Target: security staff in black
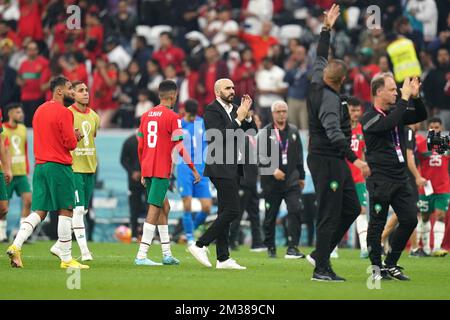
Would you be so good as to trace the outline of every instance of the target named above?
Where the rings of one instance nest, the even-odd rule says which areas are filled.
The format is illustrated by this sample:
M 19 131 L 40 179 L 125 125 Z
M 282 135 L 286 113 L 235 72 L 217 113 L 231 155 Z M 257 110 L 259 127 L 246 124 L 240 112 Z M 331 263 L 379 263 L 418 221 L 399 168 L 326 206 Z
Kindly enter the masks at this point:
M 397 96 L 397 88 L 393 75 L 389 73 L 384 73 L 377 76 L 372 80 L 371 87 L 373 99 L 373 107 L 366 110 L 361 120 L 366 143 L 366 158 L 373 174 L 366 181 L 369 194 L 370 216 L 368 231 L 368 243 L 369 257 L 373 266 L 373 278 L 378 279 L 389 279 L 410 280 L 397 265 L 400 256 L 417 224 L 417 217 L 418 209 L 414 196 L 414 192 L 409 182 L 406 149 L 405 126 L 425 120 L 428 116 L 425 107 L 419 96 L 419 90 L 420 84 L 417 78 L 405 80 L 401 89 L 401 99 L 395 104 Z M 390 205 L 396 213 L 399 223 L 398 227 L 392 237 L 390 252 L 387 255 L 383 265 L 381 259 L 381 237 Z
M 335 5 L 325 14 L 324 27 L 321 32 L 317 50 L 317 57 L 314 63 L 312 77 L 307 100 L 310 134 L 309 150 L 307 163 L 311 173 L 316 192 L 318 205 L 316 249 L 307 258 L 309 262 L 315 266 L 312 280 L 321 281 L 336 281 L 340 282 L 345 280 L 335 274 L 330 265 L 329 257 L 331 252 L 360 213 L 360 206 L 351 174 L 345 158 L 362 170 L 364 176 L 368 175 L 370 171 L 366 163 L 356 157 L 355 153 L 351 149 L 351 129 L 349 115 L 346 102 L 341 100 L 339 92 L 347 74 L 347 67 L 343 61 L 335 60 L 327 61 L 330 38 L 330 30 L 339 14 L 339 7 Z
M 250 251 L 255 252 L 261 252 L 267 249 L 263 244 L 261 232 L 261 227 L 259 205 L 259 201 L 260 201 L 257 189 L 258 175 L 257 150 L 257 141 L 255 136 L 247 135 L 245 142 L 245 147 L 246 159 L 249 159 L 243 165 L 244 174 L 240 181 L 239 191 L 240 203 L 240 214 L 232 223 L 230 227 L 230 249 L 238 251 L 240 230 L 240 226 L 244 211 L 246 211 L 250 222 L 251 234 L 251 247 Z
M 282 200 L 285 200 L 287 208 L 287 232 L 288 246 L 285 259 L 297 259 L 306 257 L 298 250 L 301 231 L 301 191 L 304 187 L 305 173 L 303 166 L 303 150 L 299 133 L 297 128 L 287 122 L 288 106 L 285 102 L 280 100 L 273 103 L 271 107 L 272 111 L 273 122 L 261 129 L 258 135 L 258 144 L 263 152 L 260 153 L 261 161 L 262 166 L 275 168 L 273 175 L 261 175 L 261 184 L 265 200 L 265 217 L 263 225 L 265 237 L 264 242 L 268 249 L 269 258 L 276 258 L 275 234 L 276 220 Z M 275 148 L 271 149 L 272 141 L 275 141 Z M 276 152 L 277 156 L 273 157 L 271 152 Z M 270 160 L 277 161 L 275 164 Z

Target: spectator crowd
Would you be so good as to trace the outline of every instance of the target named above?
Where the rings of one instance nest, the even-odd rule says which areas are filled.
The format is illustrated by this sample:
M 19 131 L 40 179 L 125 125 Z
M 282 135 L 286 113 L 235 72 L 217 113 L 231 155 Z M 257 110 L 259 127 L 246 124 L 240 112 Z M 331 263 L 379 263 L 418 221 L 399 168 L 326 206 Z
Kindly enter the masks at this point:
M 30 126 L 34 111 L 45 100 L 50 98 L 49 83 L 53 76 L 63 75 L 72 80 L 80 80 L 88 83 L 91 93 L 91 105 L 101 116 L 101 127 L 133 128 L 138 124 L 139 118 L 146 110 L 158 104 L 156 91 L 162 79 L 173 79 L 180 89 L 176 111 L 182 113 L 187 99 L 198 100 L 200 116 L 204 106 L 214 100 L 214 81 L 226 77 L 234 80 L 237 101 L 245 92 L 253 97 L 256 109 L 264 125 L 269 119 L 272 102 L 283 99 L 289 104 L 289 121 L 301 129 L 308 129 L 306 98 L 312 62 L 315 57 L 315 45 L 322 25 L 323 11 L 329 8 L 333 1 L 323 0 L 104 0 L 97 1 L 75 0 L 0 0 L 0 105 L 3 109 L 8 103 L 19 101 L 24 105 L 26 126 Z M 343 0 L 338 2 L 343 10 L 333 34 L 331 56 L 343 59 L 351 67 L 344 87 L 346 94 L 356 96 L 366 104 L 370 101 L 370 81 L 379 72 L 394 71 L 397 83 L 401 83 L 406 76 L 420 75 L 423 83 L 422 89 L 430 113 L 441 116 L 446 127 L 450 128 L 450 59 L 449 55 L 450 21 L 448 1 L 422 0 L 365 1 Z M 80 28 L 68 28 L 69 20 L 80 18 Z M 378 5 L 380 16 L 373 16 L 373 11 L 366 9 L 370 5 Z M 81 16 L 76 16 L 78 11 L 66 11 L 70 5 L 78 5 Z

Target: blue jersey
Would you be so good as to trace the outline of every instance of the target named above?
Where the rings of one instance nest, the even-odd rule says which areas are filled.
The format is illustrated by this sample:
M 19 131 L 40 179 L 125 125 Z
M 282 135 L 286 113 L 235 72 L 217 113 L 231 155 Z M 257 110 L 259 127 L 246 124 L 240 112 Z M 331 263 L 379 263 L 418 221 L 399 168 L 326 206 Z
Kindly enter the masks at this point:
M 184 145 L 186 149 L 190 154 L 192 160 L 200 174 L 202 173 L 205 165 L 204 154 L 207 144 L 205 137 L 205 130 L 204 121 L 202 117 L 196 116 L 194 122 L 187 122 L 184 118 L 181 120 L 181 124 L 184 135 L 183 140 Z M 179 165 L 186 165 L 183 160 Z

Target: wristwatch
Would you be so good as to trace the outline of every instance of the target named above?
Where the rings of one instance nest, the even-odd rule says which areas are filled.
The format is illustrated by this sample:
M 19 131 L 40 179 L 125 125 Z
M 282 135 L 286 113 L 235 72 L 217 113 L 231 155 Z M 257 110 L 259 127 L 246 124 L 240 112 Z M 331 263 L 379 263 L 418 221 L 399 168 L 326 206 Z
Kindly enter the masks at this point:
M 332 29 L 328 26 L 324 25 L 322 28 L 322 31 L 329 31 Z

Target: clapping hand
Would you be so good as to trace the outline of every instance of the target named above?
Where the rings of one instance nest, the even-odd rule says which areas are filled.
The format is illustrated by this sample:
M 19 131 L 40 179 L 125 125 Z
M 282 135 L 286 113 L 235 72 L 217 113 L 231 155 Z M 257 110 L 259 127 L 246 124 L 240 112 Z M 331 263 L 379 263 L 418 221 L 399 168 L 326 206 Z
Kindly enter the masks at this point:
M 411 91 L 411 95 L 413 98 L 417 98 L 419 96 L 421 83 L 420 82 L 418 78 L 419 77 L 415 77 L 410 81 Z
M 253 101 L 252 101 L 251 97 L 247 94 L 244 94 L 242 98 L 241 99 L 241 103 L 238 109 L 237 110 L 237 117 L 239 121 L 243 121 L 244 119 L 248 117 L 249 112 Z

